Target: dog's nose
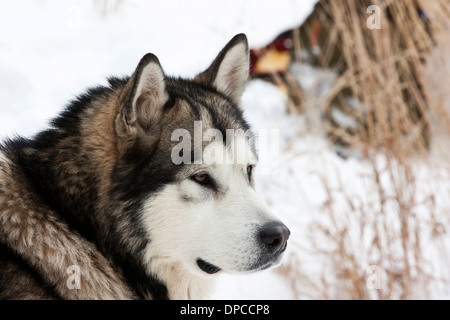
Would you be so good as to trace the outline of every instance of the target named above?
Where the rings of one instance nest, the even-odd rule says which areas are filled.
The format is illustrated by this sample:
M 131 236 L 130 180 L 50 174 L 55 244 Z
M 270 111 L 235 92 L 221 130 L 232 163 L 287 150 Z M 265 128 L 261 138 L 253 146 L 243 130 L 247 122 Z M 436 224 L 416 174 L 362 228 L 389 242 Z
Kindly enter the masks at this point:
M 284 224 L 276 222 L 278 223 L 271 223 L 266 225 L 261 229 L 260 234 L 262 241 L 265 245 L 270 251 L 271 253 L 276 254 L 283 252 L 286 249 L 288 237 L 289 239 L 290 234 L 289 230 Z

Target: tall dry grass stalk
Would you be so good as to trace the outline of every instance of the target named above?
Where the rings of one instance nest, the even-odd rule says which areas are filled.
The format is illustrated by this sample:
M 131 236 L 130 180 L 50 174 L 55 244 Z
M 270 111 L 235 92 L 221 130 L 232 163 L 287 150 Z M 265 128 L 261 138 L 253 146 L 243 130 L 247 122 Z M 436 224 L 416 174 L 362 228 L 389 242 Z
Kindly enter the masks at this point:
M 325 273 L 313 280 L 298 267 L 299 261 L 294 259 L 281 271 L 291 280 L 299 298 L 307 296 L 303 286 L 312 298 L 354 299 L 425 299 L 434 297 L 436 285 L 449 286 L 448 279 L 434 269 L 433 263 L 448 265 L 448 244 L 444 240 L 449 220 L 445 207 L 437 204 L 436 197 L 450 197 L 450 192 L 438 184 L 439 176 L 429 176 L 429 180 L 437 179 L 436 185 L 425 178 L 417 162 L 426 164 L 431 150 L 442 140 L 450 141 L 450 109 L 448 104 L 436 102 L 425 70 L 431 54 L 442 47 L 442 39 L 447 36 L 450 19 L 450 8 L 446 0 L 421 1 L 407 0 L 357 0 L 327 1 L 321 0 L 306 23 L 296 31 L 295 42 L 297 63 L 310 63 L 316 68 L 337 70 L 337 75 L 330 88 L 323 93 L 308 100 L 308 92 L 298 88 L 306 98 L 300 108 L 303 112 L 316 114 L 319 107 L 323 126 L 330 141 L 361 152 L 363 162 L 369 170 L 361 178 L 364 188 L 360 196 L 350 192 L 344 183 L 335 186 L 325 175 L 320 175 L 327 198 L 322 208 L 323 219 L 315 223 L 311 239 L 315 252 L 327 266 Z M 366 25 L 369 15 L 365 13 L 370 4 L 381 7 L 381 29 L 370 30 Z M 354 121 L 355 125 L 347 127 L 339 124 L 332 116 L 336 109 Z M 447 121 L 439 135 L 433 135 L 436 118 Z M 320 43 L 320 54 L 304 54 L 316 43 Z M 318 20 L 321 32 L 312 32 L 317 26 Z M 445 151 L 443 164 L 450 159 Z M 439 65 L 435 65 L 435 72 L 439 72 Z M 373 288 L 372 279 L 379 288 Z
M 428 1 L 402 0 L 381 0 L 377 1 L 357 0 L 344 1 L 320 1 L 314 12 L 301 28 L 297 29 L 294 38 L 296 53 L 294 59 L 300 63 L 312 63 L 314 67 L 336 70 L 338 76 L 328 91 L 320 97 L 320 102 L 312 104 L 306 101 L 300 108 L 307 109 L 312 105 L 316 108 L 318 104 L 325 119 L 324 125 L 331 142 L 358 148 L 366 154 L 369 150 L 382 148 L 391 152 L 398 156 L 402 156 L 426 152 L 431 146 L 430 111 L 423 81 L 424 62 L 443 34 L 447 33 L 445 22 L 450 15 L 448 5 L 444 0 Z M 370 15 L 366 13 L 369 5 L 378 5 L 380 10 L 381 29 L 369 29 L 366 22 Z M 338 112 L 344 114 L 356 122 L 353 127 L 339 125 L 333 115 Z M 320 47 L 320 54 L 310 53 L 315 44 Z M 291 90 L 292 96 L 296 90 Z

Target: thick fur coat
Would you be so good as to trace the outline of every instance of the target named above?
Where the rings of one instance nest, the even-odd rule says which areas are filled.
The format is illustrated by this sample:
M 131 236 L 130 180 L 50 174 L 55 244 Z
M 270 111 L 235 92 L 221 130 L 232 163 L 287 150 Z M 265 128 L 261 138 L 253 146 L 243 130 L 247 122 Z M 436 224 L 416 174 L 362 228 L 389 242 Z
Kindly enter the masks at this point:
M 270 212 L 254 191 L 251 171 L 256 161 L 256 151 L 248 138 L 243 140 L 250 157 L 242 164 L 233 163 L 229 165 L 174 164 L 172 152 L 179 142 L 173 138 L 173 132 L 180 128 L 194 134 L 196 121 L 201 121 L 204 131 L 211 127 L 225 134 L 228 129 L 249 129 L 239 102 L 248 76 L 248 47 L 245 35 L 240 34 L 228 43 L 208 69 L 192 80 L 172 78 L 165 75 L 157 58 L 151 54 L 144 56 L 131 77 L 109 79 L 109 86 L 90 89 L 71 103 L 51 124 L 50 128 L 30 139 L 16 137 L 0 144 L 0 299 L 172 299 L 207 298 L 218 272 L 252 272 L 278 264 L 290 232 Z M 221 141 L 217 148 L 231 149 Z

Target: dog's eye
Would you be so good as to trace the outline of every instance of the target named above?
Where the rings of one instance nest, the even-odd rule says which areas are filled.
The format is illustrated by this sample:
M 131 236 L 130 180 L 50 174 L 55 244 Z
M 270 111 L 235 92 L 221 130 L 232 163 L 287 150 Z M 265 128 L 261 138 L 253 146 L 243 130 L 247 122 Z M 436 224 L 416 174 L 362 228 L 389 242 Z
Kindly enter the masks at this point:
M 198 184 L 211 189 L 216 190 L 217 190 L 217 186 L 213 178 L 212 178 L 206 173 L 197 173 L 199 174 L 194 174 L 191 178 L 194 182 L 198 183 Z
M 208 174 L 204 173 L 198 173 L 200 174 L 196 174 L 192 177 L 194 181 L 200 184 L 206 184 L 208 182 L 209 178 Z

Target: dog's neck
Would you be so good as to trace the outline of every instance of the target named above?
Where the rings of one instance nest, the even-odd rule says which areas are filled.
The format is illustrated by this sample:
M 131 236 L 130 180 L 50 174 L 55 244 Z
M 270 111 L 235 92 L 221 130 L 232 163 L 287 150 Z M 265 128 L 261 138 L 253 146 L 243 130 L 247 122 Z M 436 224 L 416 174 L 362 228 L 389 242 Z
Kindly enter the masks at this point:
M 106 102 L 105 97 L 98 101 L 86 96 L 82 97 L 52 122 L 53 128 L 40 133 L 32 139 L 21 139 L 19 144 L 16 140 L 16 158 L 25 174 L 35 183 L 34 187 L 36 192 L 49 207 L 60 214 L 68 222 L 69 226 L 75 229 L 90 240 L 95 242 L 95 232 L 97 221 L 97 215 L 104 210 L 108 199 L 107 195 L 110 184 L 109 177 L 115 161 L 116 153 L 113 141 L 107 141 L 108 137 L 114 137 L 114 133 L 109 134 L 100 130 L 113 130 L 112 126 L 107 123 L 112 121 L 114 110 L 109 110 L 110 114 L 105 113 L 107 109 L 102 105 Z
M 52 123 L 53 127 L 31 139 L 23 139 L 19 138 L 14 141 L 14 153 L 12 157 L 19 165 L 30 182 L 34 182 L 34 191 L 43 202 L 66 221 L 68 226 L 96 245 L 111 262 L 117 272 L 122 273 L 140 298 L 167 298 L 167 289 L 157 280 L 147 276 L 141 262 L 132 264 L 140 259 L 139 247 L 144 247 L 137 242 L 144 236 L 135 229 L 129 237 L 137 239 L 135 243 L 126 241 L 137 247 L 133 249 L 123 248 L 118 244 L 124 240 L 117 236 L 118 232 L 112 226 L 129 222 L 120 220 L 120 210 L 127 206 L 111 199 L 112 174 L 117 164 L 118 154 L 114 124 L 119 104 L 120 86 L 115 88 L 102 88 L 102 92 L 93 92 L 89 95 L 81 97 L 76 101 Z M 116 216 L 108 216 L 114 212 Z M 157 287 L 156 291 L 151 287 Z

